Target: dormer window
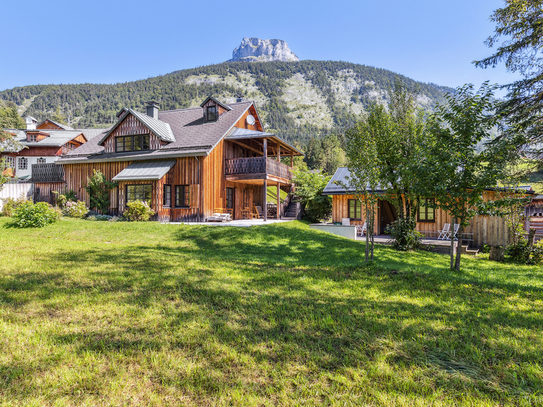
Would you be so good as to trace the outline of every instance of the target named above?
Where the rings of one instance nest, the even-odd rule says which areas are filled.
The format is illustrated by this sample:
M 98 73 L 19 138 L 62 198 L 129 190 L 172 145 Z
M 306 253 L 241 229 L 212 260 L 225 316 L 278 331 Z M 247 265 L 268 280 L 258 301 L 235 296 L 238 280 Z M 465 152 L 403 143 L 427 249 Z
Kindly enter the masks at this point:
M 35 134 L 28 134 L 28 140 L 26 141 L 31 142 L 36 142 L 37 140 L 37 135 Z
M 212 122 L 217 121 L 217 107 L 215 106 L 208 106 L 207 109 L 207 120 L 208 122 Z

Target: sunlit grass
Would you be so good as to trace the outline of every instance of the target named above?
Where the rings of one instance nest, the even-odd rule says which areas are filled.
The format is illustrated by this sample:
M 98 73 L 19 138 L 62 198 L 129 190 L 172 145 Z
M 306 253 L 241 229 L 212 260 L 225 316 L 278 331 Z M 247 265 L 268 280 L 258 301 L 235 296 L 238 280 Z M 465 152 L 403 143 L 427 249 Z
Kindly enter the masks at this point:
M 494 263 L 486 259 L 464 259 L 462 273 L 448 272 L 448 257 L 426 252 L 400 253 L 379 245 L 374 266 L 364 266 L 364 244 L 311 230 L 300 222 L 248 228 L 96 222 L 65 220 L 43 229 L 23 230 L 5 227 L 9 221 L 0 217 L 0 405 L 307 405 L 460 406 L 542 405 L 543 268 Z

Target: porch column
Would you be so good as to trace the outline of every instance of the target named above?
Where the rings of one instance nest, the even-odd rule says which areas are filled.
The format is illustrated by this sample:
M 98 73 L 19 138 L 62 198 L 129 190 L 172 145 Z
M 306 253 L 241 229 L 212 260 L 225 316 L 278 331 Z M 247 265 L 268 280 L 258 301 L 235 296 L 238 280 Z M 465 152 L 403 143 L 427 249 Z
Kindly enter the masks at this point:
M 264 179 L 263 190 L 263 220 L 266 221 L 267 221 L 267 181 L 268 180 Z
M 293 165 L 293 154 L 291 151 L 290 156 L 290 166 L 292 169 Z
M 263 157 L 266 158 L 267 158 L 267 138 L 264 138 L 263 141 Z
M 278 143 L 277 142 L 278 146 L 277 157 L 277 161 L 280 162 L 281 149 L 281 145 Z
M 280 194 L 280 184 L 278 181 L 277 186 L 277 206 L 276 217 L 278 220 L 281 219 L 281 213 Z

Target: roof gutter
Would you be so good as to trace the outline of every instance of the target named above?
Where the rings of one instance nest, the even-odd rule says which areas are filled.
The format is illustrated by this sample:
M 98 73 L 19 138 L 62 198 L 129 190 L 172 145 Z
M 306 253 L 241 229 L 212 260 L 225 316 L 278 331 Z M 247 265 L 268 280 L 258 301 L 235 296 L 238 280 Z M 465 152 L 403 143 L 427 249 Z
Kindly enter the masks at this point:
M 182 157 L 196 157 L 207 156 L 208 152 L 191 152 L 187 153 L 181 153 L 167 154 L 155 155 L 147 157 L 128 156 L 124 157 L 120 157 L 88 159 L 60 159 L 54 162 L 58 165 L 69 164 L 94 163 L 113 162 L 139 161 L 161 159 L 173 158 Z

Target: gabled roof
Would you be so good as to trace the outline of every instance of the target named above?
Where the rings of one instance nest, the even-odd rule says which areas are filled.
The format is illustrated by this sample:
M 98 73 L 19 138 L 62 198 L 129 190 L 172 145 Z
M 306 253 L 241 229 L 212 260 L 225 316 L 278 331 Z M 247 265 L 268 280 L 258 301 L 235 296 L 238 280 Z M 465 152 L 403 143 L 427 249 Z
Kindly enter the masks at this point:
M 273 140 L 278 143 L 290 149 L 294 150 L 297 154 L 293 155 L 304 155 L 301 151 L 284 140 L 280 137 L 270 133 L 247 129 L 235 128 L 227 135 L 226 139 L 233 140 L 239 140 L 261 138 L 267 138 Z
M 233 109 L 229 106 L 225 104 L 210 96 L 205 99 L 205 100 L 200 106 L 200 107 L 204 107 L 206 103 L 210 100 L 211 100 L 223 108 L 228 111 L 232 110 Z
M 9 133 L 15 134 L 16 139 L 24 146 L 31 148 L 34 147 L 60 147 L 84 133 L 80 130 L 48 130 L 46 131 L 42 130 L 28 130 L 29 132 L 33 133 L 38 132 L 43 133 L 47 133 L 49 136 L 40 141 L 34 142 L 27 142 L 27 130 L 12 130 L 6 129 L 5 131 Z
M 160 139 L 166 142 L 172 142 L 176 141 L 175 137 L 169 124 L 157 119 L 155 119 L 145 114 L 132 110 L 133 109 L 124 108 L 124 116 L 123 114 L 117 123 L 110 128 L 101 139 L 98 144 L 102 145 L 108 137 L 122 122 L 125 117 L 129 114 L 131 114 L 139 120 L 152 132 Z
M 355 188 L 349 183 L 350 173 L 348 167 L 339 167 L 336 171 L 323 191 L 323 195 L 348 195 L 355 194 Z M 531 186 L 520 186 L 514 189 L 514 190 L 528 194 L 535 194 Z M 383 193 L 386 191 L 380 185 L 373 192 L 369 186 L 367 188 L 368 192 Z M 511 190 L 511 188 L 495 187 L 497 188 L 486 188 L 485 191 Z
M 38 127 L 46 122 L 49 122 L 65 130 L 74 130 L 73 128 L 64 124 L 54 121 L 50 119 L 47 119 L 37 125 L 37 127 Z
M 351 185 L 349 181 L 350 175 L 350 170 L 346 167 L 339 167 L 336 171 L 326 186 L 323 191 L 323 195 L 332 195 L 355 194 L 355 189 Z M 372 192 L 378 193 L 382 193 L 384 192 L 379 185 L 378 188 Z M 368 185 L 368 191 L 372 191 L 371 190 Z

